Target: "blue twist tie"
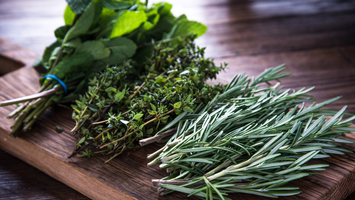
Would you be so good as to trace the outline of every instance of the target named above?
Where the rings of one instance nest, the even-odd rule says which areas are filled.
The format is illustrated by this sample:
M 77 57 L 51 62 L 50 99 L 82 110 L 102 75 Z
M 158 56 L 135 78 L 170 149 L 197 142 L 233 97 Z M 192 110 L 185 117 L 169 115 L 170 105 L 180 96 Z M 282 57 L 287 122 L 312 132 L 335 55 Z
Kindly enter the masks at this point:
M 67 87 L 65 83 L 57 77 L 56 76 L 52 74 L 47 74 L 49 75 L 46 75 L 43 77 L 44 79 L 49 78 L 51 78 L 59 82 L 59 83 L 63 88 L 66 95 L 67 93 Z

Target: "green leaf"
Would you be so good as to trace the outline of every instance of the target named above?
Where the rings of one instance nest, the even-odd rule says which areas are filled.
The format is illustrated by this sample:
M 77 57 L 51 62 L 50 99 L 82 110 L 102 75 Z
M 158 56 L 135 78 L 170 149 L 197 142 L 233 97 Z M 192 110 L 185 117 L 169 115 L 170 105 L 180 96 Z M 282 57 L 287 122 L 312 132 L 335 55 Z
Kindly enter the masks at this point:
M 156 7 L 158 11 L 158 13 L 162 16 L 169 15 L 172 8 L 172 4 L 165 2 L 160 2 L 156 4 L 153 4 L 153 7 Z
M 74 26 L 68 31 L 64 39 L 63 43 L 64 43 L 78 36 L 83 34 L 88 31 L 90 27 L 93 23 L 94 21 L 96 12 L 101 12 L 102 7 L 100 7 L 99 2 L 94 0 L 92 0 L 92 1 L 85 9 L 83 13 L 76 22 Z M 71 2 L 76 2 L 76 1 L 76 0 L 72 0 Z M 75 11 L 72 6 L 73 11 L 75 12 Z M 81 1 L 77 1 L 78 2 L 82 2 Z
M 77 50 L 78 53 L 83 52 L 89 52 L 93 56 L 94 60 L 105 59 L 103 58 L 108 58 L 110 54 L 110 50 L 109 49 L 105 47 L 103 43 L 99 41 L 87 41 L 83 43 L 82 44 Z
M 122 91 L 117 93 L 116 95 L 115 93 L 114 99 L 115 97 L 115 102 L 118 102 L 122 100 L 125 94 L 125 89 L 123 90 Z
M 104 6 L 109 9 L 114 10 L 118 10 L 127 9 L 132 6 L 135 2 L 131 0 L 104 0 L 103 3 Z
M 143 117 L 143 115 L 140 111 L 140 113 L 137 113 L 134 117 L 135 120 L 138 120 Z
M 56 37 L 61 40 L 63 39 L 70 28 L 70 26 L 62 26 L 58 28 L 54 31 L 55 37 Z
M 126 11 L 121 11 L 121 12 L 118 18 L 114 24 L 110 35 L 109 38 L 119 37 L 126 34 L 130 33 L 134 30 L 136 29 L 143 23 L 147 20 L 146 14 L 142 11 L 132 11 L 124 10 Z
M 157 78 L 155 82 L 159 84 L 159 83 L 163 83 L 167 81 L 167 79 L 162 76 L 161 76 L 157 77 Z
M 81 42 L 80 38 L 76 38 L 74 39 L 69 41 L 63 44 L 64 47 L 71 47 L 76 48 L 80 47 L 82 43 Z
M 184 20 L 179 22 L 172 28 L 172 30 L 168 33 L 167 38 L 184 37 L 191 35 L 195 35 L 198 37 L 205 33 L 207 30 L 207 26 L 195 21 L 188 21 Z
M 150 103 L 151 107 L 153 111 L 156 111 L 156 106 L 154 104 Z
M 75 14 L 72 9 L 71 9 L 69 5 L 67 5 L 67 6 L 64 13 L 64 19 L 65 25 L 70 26 L 73 24 L 75 18 Z
M 91 0 L 66 0 L 71 9 L 75 14 L 79 14 L 83 12 L 88 6 L 90 4 Z
M 160 16 L 157 11 L 158 10 L 153 9 L 151 10 L 147 13 L 146 12 L 147 20 L 148 21 L 145 21 L 143 26 L 145 30 L 151 30 L 159 21 Z
M 95 105 L 89 104 L 87 105 L 90 110 L 94 112 L 97 112 L 98 111 L 98 107 Z
M 110 88 L 105 89 L 105 92 L 110 93 L 111 92 L 116 93 L 117 89 L 113 87 L 108 87 Z
M 181 106 L 181 102 L 178 102 L 174 103 L 174 109 L 179 109 Z
M 68 81 L 69 80 L 68 75 L 72 73 L 78 74 L 82 73 L 84 75 L 87 70 L 88 66 L 92 65 L 93 59 L 92 55 L 90 53 L 84 52 L 80 52 L 82 53 L 75 54 L 69 57 L 64 57 L 62 61 L 58 63 L 56 67 L 53 71 L 53 75 L 57 76 L 59 79 L 64 80 L 65 77 Z M 79 77 L 75 76 L 77 77 L 75 78 L 81 78 Z
M 49 62 L 49 59 L 52 53 L 55 48 L 60 46 L 62 44 L 57 40 L 50 45 L 51 46 L 46 47 L 42 57 L 42 61 L 45 62 Z
M 184 111 L 192 113 L 193 111 L 190 107 L 187 106 L 183 107 L 183 109 Z
M 120 37 L 116 37 L 118 38 L 107 39 L 101 40 L 104 45 L 110 49 L 111 53 L 109 57 L 105 59 L 102 60 L 107 64 L 113 65 L 114 64 L 118 64 L 124 61 L 133 56 L 137 48 L 136 44 L 131 40 L 126 38 Z
M 78 142 L 78 144 L 80 144 L 84 143 L 85 139 L 85 137 L 81 138 Z

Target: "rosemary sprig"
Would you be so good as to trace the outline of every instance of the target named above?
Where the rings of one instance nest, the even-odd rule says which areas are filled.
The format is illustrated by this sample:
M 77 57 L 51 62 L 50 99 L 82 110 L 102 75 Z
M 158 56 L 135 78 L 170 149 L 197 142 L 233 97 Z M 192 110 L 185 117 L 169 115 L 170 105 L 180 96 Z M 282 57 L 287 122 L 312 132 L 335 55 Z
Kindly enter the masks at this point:
M 305 101 L 315 102 L 307 93 L 313 88 L 295 91 L 287 90 L 281 91 L 282 87 L 277 86 L 260 89 L 258 84 L 282 77 L 288 74 L 279 74 L 285 68 L 281 66 L 267 70 L 255 79 L 250 79 L 245 75 L 236 76 L 227 87 L 223 94 L 217 96 L 203 108 L 186 115 L 178 121 L 171 123 L 166 127 L 177 127 L 177 131 L 170 139 L 167 144 L 155 153 L 151 154 L 148 158 L 156 158 L 147 165 L 159 164 L 161 168 L 166 168 L 170 175 L 160 180 L 153 180 L 159 185 L 162 196 L 176 190 L 177 191 L 207 199 L 228 199 L 224 197 L 229 193 L 246 193 L 268 197 L 289 196 L 301 193 L 296 187 L 282 187 L 285 183 L 313 174 L 309 171 L 318 171 L 325 170 L 326 164 L 307 165 L 308 160 L 329 157 L 329 154 L 343 154 L 351 151 L 339 147 L 333 142 L 346 143 L 352 143 L 351 141 L 336 138 L 355 129 L 348 126 L 355 116 L 341 122 L 346 106 L 337 112 L 330 112 L 321 108 L 339 99 L 339 97 L 317 104 L 314 103 L 305 108 Z M 325 115 L 332 113 L 333 117 L 327 121 Z

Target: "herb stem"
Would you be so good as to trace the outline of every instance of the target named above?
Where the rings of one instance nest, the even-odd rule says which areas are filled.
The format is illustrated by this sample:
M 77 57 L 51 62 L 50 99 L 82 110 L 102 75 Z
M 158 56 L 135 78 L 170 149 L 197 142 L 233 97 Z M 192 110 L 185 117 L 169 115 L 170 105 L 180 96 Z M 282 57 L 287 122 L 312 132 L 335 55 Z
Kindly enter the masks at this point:
M 65 41 L 63 41 L 63 43 L 58 52 L 56 59 L 51 68 L 49 72 L 48 73 L 48 74 L 52 74 L 55 67 L 59 61 L 59 59 L 60 57 L 64 46 L 63 45 Z
M 95 137 L 94 140 L 97 141 L 104 133 L 109 131 L 113 129 L 114 128 L 109 128 L 105 130 Z
M 40 93 L 38 93 L 31 95 L 23 97 L 22 97 L 15 99 L 4 101 L 0 103 L 0 106 L 5 106 L 18 103 L 25 102 L 35 99 L 43 97 L 49 96 L 56 93 L 57 91 L 62 90 L 59 88 L 54 88 Z
M 17 108 L 6 117 L 9 119 L 11 119 L 12 118 L 21 112 L 29 103 L 30 102 L 27 102 Z
M 140 146 L 144 146 L 152 143 L 161 141 L 162 139 L 175 133 L 177 129 L 178 128 L 174 128 L 170 129 L 159 134 L 151 137 L 140 140 L 139 141 Z

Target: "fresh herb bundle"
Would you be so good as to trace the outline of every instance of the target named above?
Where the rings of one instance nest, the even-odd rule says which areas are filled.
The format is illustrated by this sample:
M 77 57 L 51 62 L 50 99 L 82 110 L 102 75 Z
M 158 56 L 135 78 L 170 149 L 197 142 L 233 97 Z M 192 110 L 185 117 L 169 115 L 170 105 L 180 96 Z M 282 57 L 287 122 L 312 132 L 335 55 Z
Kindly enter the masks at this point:
M 278 74 L 285 68 L 281 67 L 268 69 L 255 79 L 249 79 L 244 75 L 236 76 L 228 86 L 222 95 L 218 95 L 203 108 L 186 115 L 178 121 L 174 121 L 166 127 L 177 127 L 177 132 L 170 139 L 165 146 L 147 157 L 156 158 L 147 165 L 160 164 L 160 168 L 166 168 L 170 175 L 160 180 L 153 180 L 159 187 L 162 195 L 176 191 L 208 199 L 227 199 L 226 194 L 231 193 L 245 193 L 269 197 L 287 196 L 299 194 L 298 187 L 282 187 L 285 183 L 313 174 L 309 171 L 324 171 L 328 164 L 316 164 L 306 165 L 305 163 L 312 159 L 329 157 L 329 154 L 343 154 L 351 151 L 341 148 L 333 142 L 342 143 L 352 143 L 351 141 L 337 138 L 347 132 L 354 131 L 354 128 L 348 127 L 355 116 L 342 121 L 346 106 L 338 112 L 322 109 L 322 107 L 340 98 L 336 98 L 317 104 L 313 103 L 305 108 L 305 102 L 314 100 L 307 93 L 313 88 L 296 91 L 288 90 L 281 92 L 282 87 L 277 86 L 258 89 L 259 83 L 277 79 L 288 74 Z M 333 115 L 332 119 L 326 120 L 326 115 Z
M 167 3 L 158 3 L 148 8 L 146 4 L 136 0 L 117 1 L 113 0 L 67 0 L 68 4 L 64 14 L 65 25 L 55 30 L 56 41 L 46 48 L 42 57 L 35 67 L 42 73 L 40 80 L 41 87 L 36 94 L 0 103 L 1 106 L 25 102 L 7 117 L 17 119 L 12 127 L 11 135 L 15 137 L 23 130 L 29 130 L 41 114 L 51 105 L 71 101 L 78 98 L 79 94 L 86 91 L 89 79 L 108 66 L 116 65 L 124 62 L 131 58 L 138 62 L 142 63 L 151 55 L 153 47 L 152 41 L 168 40 L 179 37 L 185 37 L 192 34 L 199 36 L 205 32 L 207 27 L 197 22 L 187 20 L 186 16 L 174 17 L 171 12 L 172 5 Z M 141 70 L 136 68 L 137 73 Z
M 134 142 L 150 136 L 155 133 L 181 113 L 193 112 L 197 105 L 201 103 L 206 103 L 218 93 L 224 90 L 225 86 L 221 85 L 210 86 L 204 83 L 205 80 L 215 78 L 217 73 L 225 68 L 225 66 L 216 67 L 212 60 L 204 58 L 204 48 L 200 48 L 194 44 L 194 36 L 171 40 L 157 43 L 150 58 L 146 62 L 138 75 L 135 70 L 139 67 L 137 63 L 130 60 L 124 64 L 107 68 L 104 72 L 100 73 L 92 79 L 87 93 L 81 97 L 73 107 L 73 119 L 77 122 L 73 130 L 78 132 L 83 136 L 78 142 L 75 150 L 71 156 L 81 153 L 83 155 L 90 157 L 94 152 L 87 147 L 92 145 L 98 146 L 94 153 L 115 154 L 111 159 L 120 154 L 123 150 L 134 147 Z

